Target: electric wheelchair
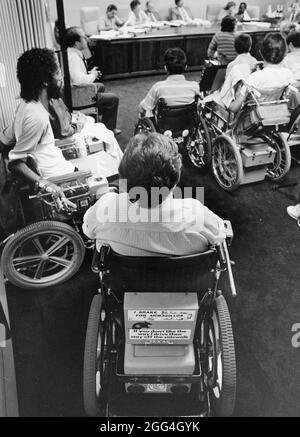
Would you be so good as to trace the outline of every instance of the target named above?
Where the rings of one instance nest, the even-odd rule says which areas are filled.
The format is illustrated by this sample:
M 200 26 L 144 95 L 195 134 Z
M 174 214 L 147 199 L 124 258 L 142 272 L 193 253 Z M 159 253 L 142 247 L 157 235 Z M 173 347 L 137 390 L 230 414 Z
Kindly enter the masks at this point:
M 247 86 L 247 97 L 241 109 L 235 115 L 216 102 L 207 102 L 203 104 L 201 114 L 204 125 L 203 130 L 209 131 L 212 144 L 212 159 L 211 164 L 213 176 L 220 187 L 227 191 L 234 191 L 241 185 L 263 180 L 266 177 L 273 181 L 281 181 L 289 171 L 291 164 L 291 155 L 286 133 L 289 129 L 290 113 L 286 96 L 287 88 L 259 91 Z
M 100 252 L 95 252 L 92 268 L 100 276 L 100 287 L 92 302 L 88 320 L 84 357 L 83 390 L 85 412 L 90 416 L 117 416 L 115 400 L 122 393 L 122 407 L 132 408 L 136 401 L 137 408 L 151 398 L 153 406 L 162 401 L 164 405 L 175 398 L 178 416 L 189 415 L 193 408 L 195 416 L 231 416 L 234 410 L 236 390 L 236 370 L 235 349 L 230 316 L 226 301 L 219 287 L 219 281 L 222 273 L 227 272 L 232 295 L 237 296 L 226 240 L 221 245 L 210 248 L 207 252 L 188 256 L 152 257 L 128 257 L 116 254 L 109 245 L 102 245 Z M 229 243 L 233 237 L 230 222 L 226 222 Z M 120 415 L 128 416 L 138 414 L 128 410 Z
M 199 99 L 197 95 L 195 99 L 191 104 L 174 106 L 168 106 L 163 98 L 160 98 L 154 110 L 154 116 L 150 118 L 148 117 L 142 117 L 139 119 L 133 134 L 156 132 L 171 136 L 178 145 L 179 150 L 183 157 L 188 159 L 195 167 L 202 168 L 206 167 L 210 164 L 211 158 L 211 146 L 210 137 L 205 124 L 202 121 L 202 117 L 199 113 L 198 108 L 198 103 Z
M 76 210 L 61 209 L 57 201 L 51 194 L 42 192 L 35 188 L 33 184 L 15 172 L 11 172 L 6 168 L 8 179 L 8 183 L 14 185 L 14 192 L 17 199 L 13 212 L 16 216 L 15 229 L 11 229 L 12 234 L 1 243 L 2 249 L 1 263 L 6 279 L 17 286 L 24 289 L 41 289 L 67 281 L 79 270 L 85 255 L 85 248 L 94 248 L 94 242 L 87 239 L 82 232 L 83 215 L 86 211 L 97 199 L 99 191 L 109 189 L 105 178 L 95 178 L 89 170 L 79 171 L 59 177 L 49 178 L 48 180 L 61 187 L 66 198 L 73 202 L 77 206 Z M 39 173 L 34 156 L 28 155 L 27 164 L 32 170 Z

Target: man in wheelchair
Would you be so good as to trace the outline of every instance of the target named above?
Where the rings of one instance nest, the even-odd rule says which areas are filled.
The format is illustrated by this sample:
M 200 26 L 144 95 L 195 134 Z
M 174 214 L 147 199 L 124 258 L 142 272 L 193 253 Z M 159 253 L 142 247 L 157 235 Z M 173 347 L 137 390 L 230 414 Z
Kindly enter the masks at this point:
M 120 194 L 110 193 L 105 195 L 93 206 L 88 210 L 84 217 L 83 230 L 89 238 L 96 239 L 98 249 L 104 243 L 109 243 L 115 251 L 121 254 L 134 256 L 181 255 L 196 253 L 206 251 L 209 244 L 213 244 L 223 241 L 226 235 L 223 221 L 198 200 L 190 198 L 173 198 L 181 173 L 181 156 L 178 152 L 178 147 L 169 137 L 156 133 L 146 134 L 134 136 L 127 147 L 119 168 L 121 181 L 126 181 L 126 191 Z
M 85 213 L 83 229 L 88 237 L 96 239 L 99 255 L 95 256 L 92 269 L 100 275 L 100 287 L 92 302 L 87 327 L 84 361 L 83 383 L 84 405 L 87 414 L 91 416 L 118 414 L 117 406 L 121 395 L 128 417 L 135 413 L 134 405 L 142 401 L 141 395 L 150 396 L 165 396 L 166 402 L 175 402 L 178 416 L 190 415 L 193 409 L 198 416 L 230 416 L 234 410 L 236 377 L 234 343 L 228 307 L 218 285 L 221 272 L 228 271 L 232 294 L 236 294 L 225 238 L 227 233 L 225 223 L 198 200 L 189 198 L 174 198 L 181 171 L 181 159 L 176 143 L 166 136 L 158 133 L 136 135 L 126 148 L 119 170 L 120 176 L 126 185 L 126 192 L 119 194 L 106 194 Z
M 166 80 L 155 83 L 146 96 L 141 102 L 139 106 L 139 112 L 141 116 L 152 117 L 153 115 L 153 111 L 157 104 L 159 99 L 163 98 L 168 106 L 176 106 L 189 104 L 194 101 L 195 97 L 199 95 L 199 86 L 197 82 L 193 81 L 189 81 L 185 79 L 184 73 L 187 67 L 187 59 L 184 51 L 179 48 L 173 48 L 167 50 L 164 55 L 164 67 L 168 76 Z
M 77 170 L 74 164 L 65 159 L 60 148 L 55 145 L 55 140 L 49 117 L 50 105 L 52 101 L 61 97 L 63 85 L 63 80 L 58 62 L 54 52 L 50 50 L 36 48 L 26 52 L 19 58 L 17 66 L 17 74 L 21 87 L 21 102 L 17 109 L 13 125 L 5 129 L 0 135 L 0 141 L 6 146 L 12 148 L 9 152 L 9 169 L 23 176 L 28 180 L 36 184 L 37 188 L 54 196 L 61 208 L 75 208 L 73 203 L 66 199 L 61 188 L 49 179 L 72 173 Z M 39 174 L 31 169 L 27 164 L 28 156 L 32 156 L 36 162 L 36 166 Z M 121 151 L 117 158 L 120 159 Z M 93 160 L 97 159 L 93 154 Z

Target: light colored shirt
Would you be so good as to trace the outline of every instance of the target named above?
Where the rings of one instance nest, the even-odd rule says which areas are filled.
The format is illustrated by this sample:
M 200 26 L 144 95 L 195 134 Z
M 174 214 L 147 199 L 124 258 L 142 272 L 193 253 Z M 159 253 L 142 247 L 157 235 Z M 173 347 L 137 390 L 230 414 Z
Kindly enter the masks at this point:
M 75 48 L 71 47 L 72 48 L 68 48 L 68 55 L 69 69 L 71 82 L 71 86 L 81 86 L 88 85 L 94 82 L 97 77 L 97 73 L 91 73 L 87 72 L 87 68 L 84 61 L 83 55 L 81 51 Z
M 168 106 L 173 106 L 189 104 L 193 102 L 196 95 L 199 95 L 199 84 L 194 81 L 190 81 L 186 80 L 184 75 L 177 74 L 179 75 L 172 75 L 168 76 L 166 80 L 157 82 L 154 84 L 146 96 L 140 104 L 140 108 L 146 111 L 146 116 L 153 116 L 153 110 L 157 103 L 160 98 L 164 98 Z
M 189 15 L 185 8 L 183 7 L 178 7 L 178 10 L 181 16 L 183 21 L 186 22 L 192 21 L 192 19 Z
M 289 69 L 285 68 L 283 64 L 266 64 L 264 68 L 251 74 L 247 79 L 247 83 L 251 86 L 260 90 L 266 90 L 276 88 L 283 88 L 287 86 L 293 82 L 293 73 Z
M 250 68 L 250 69 L 252 72 L 255 68 L 257 64 L 257 60 L 249 53 L 241 53 L 243 54 L 239 54 L 233 61 L 228 64 L 226 71 L 226 76 L 227 76 L 235 65 L 244 64 L 248 64 Z
M 130 256 L 153 256 L 184 255 L 203 252 L 208 249 L 209 244 L 221 243 L 226 238 L 224 223 L 221 219 L 197 200 L 191 198 L 183 199 L 174 199 L 170 194 L 161 205 L 151 209 L 141 208 L 137 202 L 131 203 L 127 193 L 118 194 L 114 193 L 108 193 L 98 200 L 96 204 L 87 211 L 84 217 L 83 230 L 88 237 L 97 240 L 97 247 L 99 251 L 102 244 L 110 244 L 113 250 L 120 254 Z M 137 217 L 144 217 L 144 220 L 136 220 Z M 110 221 L 106 219 L 110 216 Z M 151 222 L 148 217 L 152 218 Z
M 291 70 L 293 74 L 296 81 L 300 81 L 300 48 L 298 48 L 287 54 L 283 61 L 282 65 Z
M 134 26 L 138 24 L 142 24 L 146 22 L 149 22 L 149 20 L 146 14 L 143 10 L 140 10 L 138 16 L 138 18 L 133 11 L 130 11 L 125 25 L 130 26 Z
M 38 167 L 43 178 L 52 177 L 74 172 L 74 165 L 63 157 L 61 150 L 55 146 L 55 141 L 49 118 L 49 114 L 44 107 L 41 102 L 32 101 L 28 103 L 22 100 L 17 109 L 14 121 L 12 126 L 4 130 L 0 135 L 0 141 L 7 145 L 14 145 L 14 147 L 9 153 L 9 161 L 22 160 L 26 160 L 28 154 L 34 155 L 37 161 Z
M 117 16 L 111 17 L 113 18 L 108 18 L 106 14 L 105 16 L 100 17 L 99 22 L 99 29 L 112 29 L 116 30 L 124 24 L 124 21 L 122 20 Z

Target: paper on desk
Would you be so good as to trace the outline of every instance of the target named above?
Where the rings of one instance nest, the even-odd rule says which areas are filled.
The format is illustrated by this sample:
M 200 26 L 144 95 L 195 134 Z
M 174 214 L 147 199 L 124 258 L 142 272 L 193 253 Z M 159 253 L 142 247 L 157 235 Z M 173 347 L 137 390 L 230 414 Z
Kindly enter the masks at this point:
M 250 21 L 248 22 L 243 22 L 242 24 L 246 26 L 247 25 L 263 28 L 269 28 L 271 27 L 271 23 L 267 22 Z

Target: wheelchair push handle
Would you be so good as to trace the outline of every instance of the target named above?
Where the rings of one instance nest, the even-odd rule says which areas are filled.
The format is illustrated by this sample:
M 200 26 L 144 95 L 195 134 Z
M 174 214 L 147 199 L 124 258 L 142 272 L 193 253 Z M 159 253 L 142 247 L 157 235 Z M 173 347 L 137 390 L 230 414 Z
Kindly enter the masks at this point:
M 227 270 L 229 282 L 230 287 L 231 291 L 233 297 L 237 297 L 237 293 L 234 279 L 231 265 L 232 265 L 229 254 L 226 239 L 222 244 L 223 249 L 225 257 L 225 259 Z

